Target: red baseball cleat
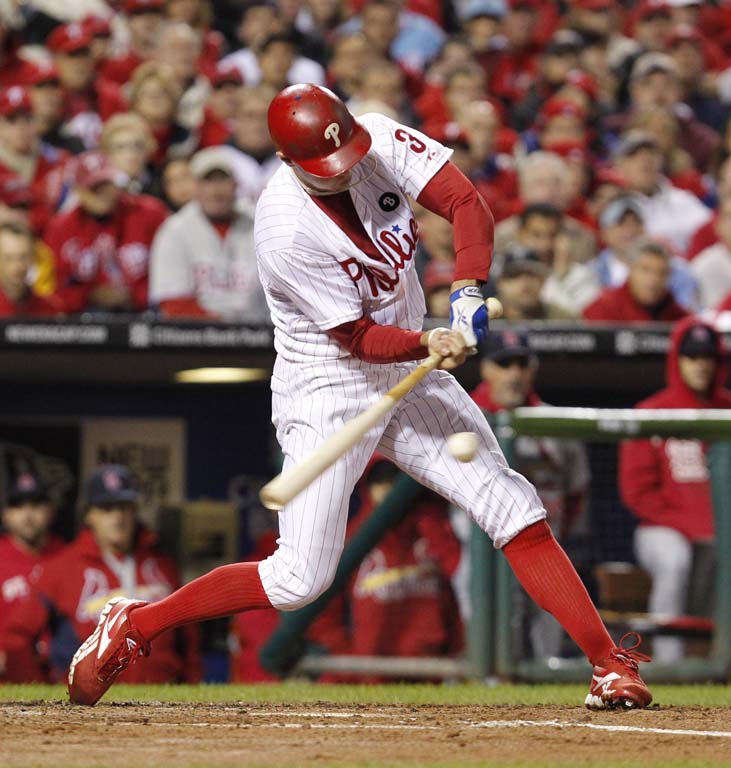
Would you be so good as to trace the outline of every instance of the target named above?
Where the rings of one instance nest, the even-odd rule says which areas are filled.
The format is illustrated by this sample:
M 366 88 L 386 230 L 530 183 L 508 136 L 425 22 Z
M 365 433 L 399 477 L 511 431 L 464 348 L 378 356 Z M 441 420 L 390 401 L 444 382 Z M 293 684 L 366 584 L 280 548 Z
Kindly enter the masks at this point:
M 129 624 L 129 613 L 133 608 L 146 605 L 146 602 L 121 598 L 114 598 L 107 603 L 102 612 L 96 629 L 78 649 L 71 662 L 68 678 L 68 689 L 71 702 L 91 706 L 97 702 L 114 682 L 118 675 L 140 656 L 148 656 L 150 651 L 149 643 Z
M 592 710 L 615 709 L 634 709 L 647 707 L 652 701 L 652 695 L 639 674 L 639 662 L 651 662 L 650 657 L 636 650 L 642 642 L 639 634 L 632 632 L 624 635 L 617 646 L 612 649 L 609 655 L 594 666 L 590 690 L 585 700 L 585 706 Z M 632 636 L 636 637 L 636 643 L 628 648 L 623 647 L 624 640 Z

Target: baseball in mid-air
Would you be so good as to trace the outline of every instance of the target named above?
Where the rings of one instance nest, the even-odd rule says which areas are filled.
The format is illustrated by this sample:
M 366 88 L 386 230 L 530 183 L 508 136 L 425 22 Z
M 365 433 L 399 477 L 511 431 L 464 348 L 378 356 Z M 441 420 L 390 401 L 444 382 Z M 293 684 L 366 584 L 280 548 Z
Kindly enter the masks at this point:
M 489 297 L 485 302 L 487 307 L 488 315 L 489 319 L 497 319 L 503 316 L 503 307 L 501 302 L 497 298 L 493 297 Z
M 473 432 L 458 432 L 449 436 L 446 441 L 447 449 L 451 456 L 462 462 L 470 462 L 474 457 L 478 448 L 478 440 L 477 435 Z

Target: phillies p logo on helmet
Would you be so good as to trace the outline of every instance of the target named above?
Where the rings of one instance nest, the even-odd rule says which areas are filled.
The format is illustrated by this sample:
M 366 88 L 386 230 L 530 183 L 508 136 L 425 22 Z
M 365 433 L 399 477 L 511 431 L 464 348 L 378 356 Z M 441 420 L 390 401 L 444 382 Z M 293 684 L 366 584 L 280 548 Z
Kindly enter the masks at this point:
M 339 124 L 334 122 L 329 124 L 326 128 L 324 132 L 324 137 L 327 139 L 332 139 L 335 143 L 336 148 L 338 148 L 342 145 L 339 136 L 340 132 L 340 128 Z

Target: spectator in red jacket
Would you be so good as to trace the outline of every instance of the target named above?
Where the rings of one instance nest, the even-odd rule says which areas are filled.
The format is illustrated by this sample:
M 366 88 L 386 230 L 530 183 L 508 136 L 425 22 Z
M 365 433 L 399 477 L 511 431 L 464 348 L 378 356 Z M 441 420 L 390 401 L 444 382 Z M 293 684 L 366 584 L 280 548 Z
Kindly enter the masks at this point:
M 669 287 L 672 255 L 668 247 L 659 241 L 642 239 L 628 255 L 629 267 L 628 277 L 622 285 L 604 290 L 595 301 L 584 310 L 583 317 L 588 320 L 600 322 L 627 322 L 672 321 L 685 317 L 688 313 L 680 307 L 674 299 Z
M 35 293 L 29 284 L 29 273 L 35 259 L 35 238 L 27 228 L 18 222 L 8 221 L 0 223 L 0 317 L 52 315 L 56 310 L 53 304 Z
M 620 451 L 620 490 L 624 501 L 640 521 L 635 536 L 635 550 L 639 564 L 653 577 L 648 610 L 671 617 L 694 613 L 708 617 L 712 608 L 713 581 L 711 577 L 714 548 L 715 525 L 706 444 L 698 440 L 673 438 L 623 442 Z M 731 408 L 731 392 L 723 387 L 727 374 L 720 334 L 709 325 L 691 316 L 674 327 L 666 367 L 666 388 L 637 404 L 638 408 L 666 409 L 685 408 Z M 654 659 L 669 663 L 676 662 L 683 654 L 683 643 L 677 638 L 655 638 Z M 699 582 L 691 585 L 691 569 Z
M 50 529 L 53 520 L 54 510 L 47 488 L 38 475 L 32 471 L 22 470 L 11 481 L 2 511 L 2 524 L 6 533 L 0 536 L 0 681 L 16 682 L 17 668 L 7 669 L 5 648 L 6 644 L 5 628 L 11 613 L 21 600 L 27 599 L 31 591 L 30 581 L 33 573 L 64 546 L 63 541 L 51 534 Z M 44 680 L 43 669 L 38 669 L 38 679 Z
M 92 152 L 79 156 L 75 192 L 78 202 L 71 210 L 54 218 L 45 235 L 45 241 L 54 254 L 58 285 L 53 299 L 65 312 L 98 311 L 138 311 L 147 308 L 149 250 L 156 231 L 167 215 L 167 210 L 161 201 L 146 195 L 129 195 L 122 190 L 127 178 L 112 166 L 102 153 Z
M 129 469 L 120 465 L 102 465 L 91 474 L 86 487 L 85 527 L 73 542 L 46 563 L 33 583 L 33 593 L 18 605 L 9 618 L 7 633 L 8 668 L 15 664 L 21 675 L 23 669 L 38 666 L 32 643 L 49 628 L 53 628 L 51 651 L 52 678 L 63 681 L 70 659 L 82 640 L 92 632 L 107 601 L 116 596 L 152 601 L 165 597 L 179 586 L 179 573 L 173 561 L 159 552 L 154 534 L 136 520 L 139 496 Z M 160 636 L 153 644 L 153 657 L 142 661 L 123 675 L 124 682 L 148 683 L 198 682 L 201 670 L 195 627 L 190 626 L 179 632 L 171 631 Z

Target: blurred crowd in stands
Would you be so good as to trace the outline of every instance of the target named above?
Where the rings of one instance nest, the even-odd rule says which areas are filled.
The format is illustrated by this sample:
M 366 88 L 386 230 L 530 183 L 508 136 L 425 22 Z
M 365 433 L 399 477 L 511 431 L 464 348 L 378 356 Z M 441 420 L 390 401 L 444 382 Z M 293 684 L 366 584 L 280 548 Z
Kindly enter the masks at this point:
M 731 310 L 731 2 L 727 0 L 305 0 L 38 0 L 32 3 L 0 2 L 0 316 L 156 311 L 167 317 L 204 317 L 257 322 L 267 318 L 257 280 L 252 240 L 253 207 L 266 181 L 279 166 L 266 126 L 267 105 L 278 90 L 293 82 L 314 82 L 333 88 L 356 115 L 376 110 L 422 131 L 454 149 L 452 159 L 480 190 L 496 217 L 496 244 L 489 291 L 502 298 L 509 319 L 583 319 L 587 321 L 672 321 L 694 312 Z M 433 316 L 445 316 L 453 256 L 450 224 L 420 209 L 418 265 Z

